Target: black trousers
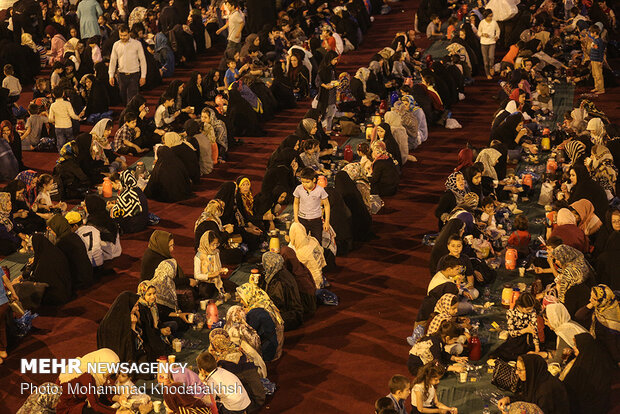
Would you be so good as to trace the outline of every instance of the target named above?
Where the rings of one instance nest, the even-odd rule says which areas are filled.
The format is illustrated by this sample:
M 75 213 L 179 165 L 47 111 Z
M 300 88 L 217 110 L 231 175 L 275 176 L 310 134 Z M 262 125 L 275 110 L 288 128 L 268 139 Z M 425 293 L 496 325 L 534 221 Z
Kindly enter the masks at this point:
M 322 241 L 323 224 L 322 226 L 322 218 L 319 218 L 308 220 L 300 217 L 299 220 L 300 224 L 302 224 L 310 235 L 317 239 L 320 245 Z
M 127 104 L 134 96 L 138 94 L 139 90 L 140 72 L 130 73 L 132 74 L 119 73 L 117 77 L 121 99 L 124 104 Z

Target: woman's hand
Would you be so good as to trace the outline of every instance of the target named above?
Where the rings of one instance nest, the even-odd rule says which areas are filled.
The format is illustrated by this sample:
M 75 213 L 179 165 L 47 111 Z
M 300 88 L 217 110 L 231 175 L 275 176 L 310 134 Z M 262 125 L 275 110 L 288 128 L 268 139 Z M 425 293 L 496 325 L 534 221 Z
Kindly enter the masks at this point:
M 152 401 L 147 402 L 149 403 L 141 404 L 138 409 L 140 413 L 141 414 L 147 414 L 153 411 L 153 405 Z
M 231 224 L 225 224 L 223 227 L 224 231 L 225 231 L 230 234 L 231 233 L 234 231 L 234 226 Z
M 468 359 L 468 357 L 462 356 L 464 357 L 453 356 L 452 359 L 454 362 L 459 363 L 467 363 Z
M 171 329 L 170 327 L 167 327 L 160 329 L 160 331 L 163 336 L 168 336 L 172 334 Z
M 508 397 L 504 397 L 498 401 L 497 404 L 498 409 L 499 409 L 502 411 L 504 411 L 510 403 L 510 398 Z
M 534 326 L 533 328 L 530 324 L 529 326 L 525 328 L 520 330 L 520 333 L 523 334 L 535 334 Z

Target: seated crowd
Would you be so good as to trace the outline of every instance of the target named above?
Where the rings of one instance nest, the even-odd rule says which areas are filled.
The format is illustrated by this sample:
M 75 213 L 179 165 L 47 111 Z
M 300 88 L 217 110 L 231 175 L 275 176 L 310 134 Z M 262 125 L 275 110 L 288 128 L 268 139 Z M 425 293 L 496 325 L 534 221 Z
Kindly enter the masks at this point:
M 261 135 L 262 127 L 278 111 L 312 99 L 312 108 L 270 156 L 259 193 L 255 194 L 248 176 L 223 183 L 195 223 L 195 251 L 193 275 L 185 272 L 174 257 L 174 235 L 161 230 L 153 231 L 141 261 L 141 281 L 135 292 L 123 292 L 117 297 L 98 327 L 98 351 L 83 356 L 81 362 L 152 362 L 172 352 L 172 344 L 194 324 L 194 313 L 208 300 L 229 307 L 219 329 L 209 323 L 208 349 L 197 358 L 195 371 L 165 381 L 187 384 L 214 381 L 241 385 L 243 393 L 206 396 L 163 395 L 166 407 L 174 413 L 218 407 L 219 412 L 254 412 L 264 404 L 266 392 L 273 392 L 273 384 L 267 378 L 268 364 L 283 355 L 284 331 L 298 328 L 314 314 L 318 303 L 337 304 L 326 275 L 334 268 L 336 255 L 344 255 L 372 237 L 372 216 L 383 207 L 382 197 L 396 194 L 405 162 L 416 161 L 411 152 L 428 138 L 428 125 L 446 123 L 450 106 L 459 101 L 455 90 L 447 88 L 438 93 L 434 83 L 448 81 L 463 91 L 463 68 L 447 60 L 422 71 L 412 32 L 397 34 L 394 40 L 354 74 L 336 72 L 339 56 L 359 46 L 382 2 L 342 1 L 327 5 L 301 1 L 285 2 L 272 19 L 256 19 L 249 10 L 257 5 L 246 1 L 247 17 L 235 0 L 227 0 L 219 7 L 196 2 L 181 20 L 186 3 L 177 1 L 147 10 L 138 4 L 131 10 L 118 10 L 118 5 L 82 0 L 75 15 L 70 8 L 50 16 L 45 41 L 32 14 L 6 27 L 5 41 L 24 38 L 28 48 L 39 52 L 41 65 L 51 64 L 51 78 L 38 78 L 27 111 L 18 105 L 19 93 L 3 104 L 1 176 L 9 182 L 0 194 L 3 219 L 0 240 L 3 255 L 19 252 L 33 255 L 19 277 L 5 270 L 6 298 L 33 312 L 63 305 L 108 274 L 105 262 L 120 256 L 122 235 L 140 232 L 159 221 L 149 210 L 148 200 L 175 202 L 193 197 L 194 185 L 226 159 L 230 146 L 243 144 L 237 137 Z M 87 373 L 80 376 L 61 376 L 56 383 L 63 392 L 31 396 L 19 412 L 36 413 L 55 407 L 56 412 L 102 412 L 123 412 L 129 396 L 71 393 L 74 385 L 128 384 L 137 379 Z M 226 29 L 227 45 L 219 67 L 205 73 L 193 72 L 188 81 L 172 80 L 162 95 L 153 116 L 140 90 L 156 86 L 161 77 L 171 76 L 175 66 L 188 64 Z M 22 150 L 27 162 L 28 151 L 58 151 L 59 157 L 51 175 L 23 167 Z M 228 270 L 245 262 L 256 263 L 260 272 L 239 286 L 228 279 Z M 28 84 L 35 74 L 23 72 L 19 62 L 8 63 L 5 86 Z M 127 156 L 146 154 L 153 149 L 155 161 L 150 172 L 142 161 L 130 168 Z M 80 15 L 85 19 L 99 16 L 99 32 L 93 35 L 90 25 L 71 26 L 68 22 Z M 337 131 L 347 136 L 366 135 L 338 155 Z M 286 244 L 266 251 L 278 226 L 287 228 Z M 141 413 L 151 411 L 148 395 L 132 400 Z M 116 124 L 111 107 L 119 103 L 125 105 Z M 0 336 L 1 361 L 6 357 L 6 340 Z M 351 160 L 354 149 L 360 161 L 347 163 L 340 158 Z M 92 10 L 78 12 L 87 3 Z
M 511 21 L 496 22 L 493 16 L 504 11 L 505 2 L 479 2 L 469 11 L 466 3 L 425 0 L 417 13 L 418 28 L 427 27 L 426 36 L 438 46 L 472 64 L 473 73 L 491 78 L 499 74 L 498 107 L 492 118 L 488 143 L 481 149 L 468 144 L 458 152 L 457 164 L 448 178 L 435 211 L 439 233 L 434 239 L 429 259 L 431 280 L 415 321 L 407 363 L 410 376 L 394 375 L 388 383 L 390 394 L 375 401 L 376 414 L 407 413 L 407 399 L 411 398 L 412 413 L 455 413 L 459 410 L 438 400 L 438 384 L 446 372 L 466 373 L 472 361 L 480 361 L 478 330 L 492 328 L 475 324 L 467 315 L 489 307 L 492 296 L 507 309 L 500 344 L 484 357 L 492 364 L 512 363 L 507 375 L 514 376 L 516 388 L 504 393 L 513 395 L 490 400 L 504 413 L 607 413 L 610 407 L 612 381 L 620 367 L 620 281 L 617 269 L 620 244 L 620 202 L 617 196 L 620 130 L 588 97 L 602 94 L 615 80 L 605 58 L 605 45 L 616 28 L 615 13 L 602 1 L 595 1 L 586 7 L 567 7 L 567 3 L 548 0 L 520 2 Z M 594 88 L 564 114 L 553 107 L 553 90 L 565 81 Z M 496 278 L 518 268 L 522 277 L 529 270 L 536 280 L 529 286 L 519 282 L 520 294 L 505 301 L 506 285 L 492 285 Z M 527 218 L 515 201 L 537 201 L 539 207 L 527 205 L 526 211 L 544 213 L 544 219 Z M 495 42 L 509 50 L 499 63 L 495 63 Z M 472 304 L 483 290 L 485 301 Z M 557 129 L 549 121 L 559 116 Z
M 175 0 L 153 8 L 87 0 L 49 14 L 47 28 L 38 19 L 49 6 L 20 0 L 31 8 L 7 25 L 2 38 L 16 50 L 32 50 L 40 64 L 51 64 L 51 78 L 36 82 L 33 101 L 26 110 L 18 105 L 14 87 L 33 80 L 23 61 L 8 63 L 2 110 L 0 174 L 9 183 L 0 195 L 2 214 L 0 245 L 4 254 L 32 251 L 33 257 L 19 278 L 4 277 L 7 293 L 32 312 L 42 305 L 61 306 L 106 273 L 103 262 L 121 255 L 121 235 L 145 230 L 158 219 L 149 213 L 148 199 L 172 203 L 192 197 L 195 185 L 227 158 L 231 146 L 243 144 L 238 137 L 263 135 L 262 125 L 280 111 L 312 98 L 312 108 L 270 156 L 259 193 L 246 176 L 222 184 L 194 225 L 194 274 L 185 273 L 174 255 L 174 235 L 161 230 L 153 231 L 141 261 L 141 280 L 135 292 L 120 293 L 98 328 L 98 349 L 81 360 L 155 362 L 195 323 L 194 314 L 206 299 L 217 305 L 230 305 L 224 321 L 209 321 L 208 349 L 198 356 L 194 370 L 165 380 L 171 383 L 241 384 L 242 393 L 210 395 L 164 394 L 164 404 L 171 412 L 200 412 L 216 405 L 219 412 L 254 412 L 261 408 L 274 385 L 267 378 L 269 363 L 282 357 L 285 331 L 298 328 L 314 314 L 317 304 L 337 301 L 327 277 L 337 257 L 372 239 L 372 216 L 383 207 L 383 198 L 396 194 L 405 162 L 415 162 L 412 152 L 427 139 L 430 125 L 448 125 L 451 108 L 464 98 L 465 85 L 476 74 L 494 75 L 494 57 L 478 65 L 476 51 L 492 48 L 470 47 L 473 24 L 452 22 L 454 34 L 443 59 L 421 61 L 413 30 L 401 33 L 354 74 L 336 72 L 339 56 L 358 47 L 382 1 L 334 1 L 327 6 L 311 0 L 284 1 L 279 10 L 256 13 L 257 2 L 245 1 L 247 17 L 235 0 L 208 4 Z M 612 155 L 616 129 L 590 101 L 583 101 L 552 139 L 571 158 L 549 178 L 557 200 L 546 245 L 549 260 L 532 261 L 540 280 L 508 315 L 511 339 L 498 350 L 498 358 L 517 360 L 517 374 L 526 385 L 520 400 L 538 405 L 546 413 L 564 413 L 569 406 L 607 404 L 612 362 L 618 364 L 618 304 L 613 293 L 614 210 L 608 204 L 615 194 L 616 169 Z M 565 38 L 543 53 L 541 41 L 519 45 L 513 61 L 501 67 L 503 102 L 494 119 L 488 149 L 464 148 L 436 212 L 440 230 L 431 254 L 432 279 L 416 322 L 425 331 L 408 339 L 412 346 L 407 365 L 415 381 L 396 376 L 390 383 L 390 401 L 398 411 L 413 388 L 412 403 L 421 412 L 454 412 L 438 401 L 434 389 L 445 370 L 463 371 L 471 328 L 467 317 L 480 290 L 493 281 L 496 271 L 484 260 L 510 243 L 526 261 L 532 244 L 526 217 L 513 220 L 516 231 L 509 237 L 501 205 L 523 190 L 532 197 L 535 189 L 508 174 L 512 160 L 537 152 L 543 116 L 551 112 L 548 80 L 574 57 L 559 46 L 585 48 L 590 60 L 602 30 L 587 26 L 587 40 Z M 55 406 L 57 412 L 123 412 L 127 395 L 71 394 L 69 385 L 135 382 L 134 378 L 87 374 L 60 377 L 56 383 L 64 391 L 50 396 L 32 395 L 22 409 L 25 414 Z M 226 50 L 218 68 L 169 83 L 152 116 L 140 89 L 153 87 L 208 48 L 226 30 Z M 23 169 L 22 149 L 60 152 L 52 175 Z M 560 359 L 567 347 L 576 348 L 574 360 L 564 370 L 562 383 L 546 374 L 544 360 Z M 229 268 L 254 261 L 259 272 L 239 286 L 228 279 Z M 553 350 L 527 323 L 540 316 L 558 336 Z M 155 159 L 152 171 L 128 167 L 127 155 L 144 155 L 152 149 Z M 334 134 L 365 136 L 358 145 L 345 147 L 342 156 L 350 162 L 341 161 Z M 273 231 L 286 226 L 288 235 L 280 248 L 271 246 Z M 147 396 L 135 400 L 139 412 L 149 412 L 152 404 Z M 119 103 L 125 105 L 116 126 L 109 108 Z M 570 236 L 582 243 L 583 251 L 568 244 Z M 84 201 L 72 212 L 65 201 Z M 588 383 L 579 372 L 597 371 Z M 556 22 L 543 18 L 538 31 Z M 562 225 L 575 226 L 553 236 Z M 81 122 L 95 125 L 86 133 Z

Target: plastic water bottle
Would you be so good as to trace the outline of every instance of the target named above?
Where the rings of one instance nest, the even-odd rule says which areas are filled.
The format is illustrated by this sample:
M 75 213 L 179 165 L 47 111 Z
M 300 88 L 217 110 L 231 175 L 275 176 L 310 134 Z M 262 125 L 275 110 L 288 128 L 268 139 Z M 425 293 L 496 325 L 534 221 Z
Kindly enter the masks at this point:
M 485 414 L 490 414 L 490 410 L 488 406 L 489 405 L 485 405 L 483 410 L 482 413 Z

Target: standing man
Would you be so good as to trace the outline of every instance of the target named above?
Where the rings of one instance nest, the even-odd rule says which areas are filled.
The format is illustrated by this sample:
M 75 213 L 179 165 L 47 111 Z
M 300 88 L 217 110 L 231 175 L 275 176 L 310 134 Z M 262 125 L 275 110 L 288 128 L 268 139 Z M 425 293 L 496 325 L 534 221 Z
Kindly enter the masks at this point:
M 118 81 L 121 99 L 125 105 L 136 95 L 138 94 L 139 86 L 143 86 L 146 82 L 147 66 L 142 44 L 138 41 L 130 38 L 129 30 L 126 25 L 121 25 L 119 29 L 119 40 L 114 43 L 110 59 L 109 70 L 109 82 L 112 87 L 115 83 L 115 75 Z
M 218 35 L 225 30 L 228 29 L 228 43 L 226 52 L 232 51 L 231 57 L 235 52 L 239 52 L 241 48 L 242 31 L 245 24 L 245 19 L 244 15 L 239 8 L 239 4 L 237 0 L 227 0 L 226 2 L 229 12 L 227 23 L 216 31 Z M 224 56 L 228 56 L 227 52 Z

